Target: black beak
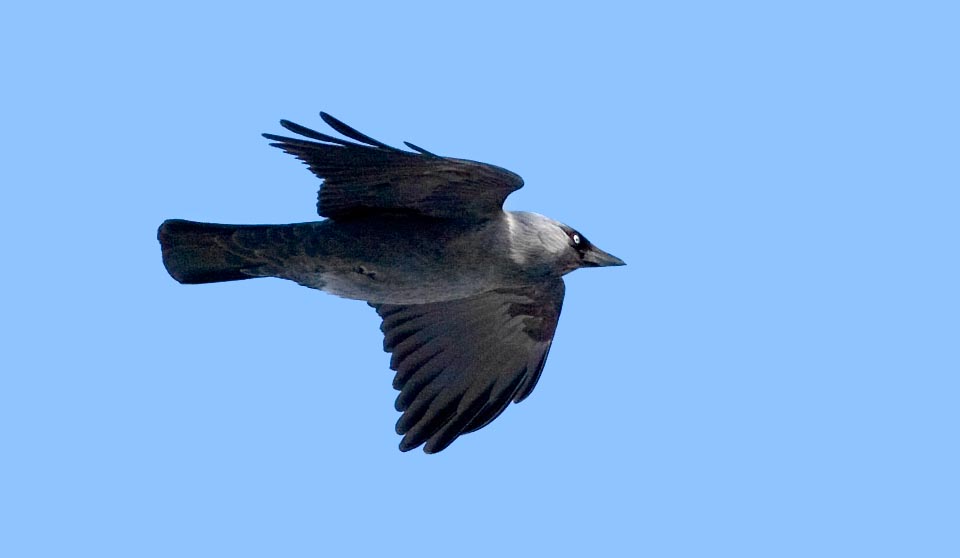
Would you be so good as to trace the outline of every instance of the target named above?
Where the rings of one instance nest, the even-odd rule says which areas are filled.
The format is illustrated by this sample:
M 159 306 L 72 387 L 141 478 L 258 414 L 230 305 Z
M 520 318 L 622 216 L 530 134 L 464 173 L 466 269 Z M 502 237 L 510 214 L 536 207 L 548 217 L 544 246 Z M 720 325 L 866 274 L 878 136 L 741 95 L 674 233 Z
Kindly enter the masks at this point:
M 592 245 L 582 258 L 582 263 L 583 267 L 595 267 L 618 266 L 627 265 L 624 261 L 619 258 L 601 250 Z

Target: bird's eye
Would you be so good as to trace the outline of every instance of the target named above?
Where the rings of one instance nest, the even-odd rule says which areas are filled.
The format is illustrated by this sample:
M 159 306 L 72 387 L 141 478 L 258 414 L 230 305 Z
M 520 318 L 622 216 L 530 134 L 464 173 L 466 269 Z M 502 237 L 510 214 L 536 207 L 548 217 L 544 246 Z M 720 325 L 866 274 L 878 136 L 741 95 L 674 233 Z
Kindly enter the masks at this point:
M 579 234 L 574 233 L 572 236 L 572 240 L 574 244 L 574 245 L 578 245 L 581 243 L 581 239 L 579 235 Z

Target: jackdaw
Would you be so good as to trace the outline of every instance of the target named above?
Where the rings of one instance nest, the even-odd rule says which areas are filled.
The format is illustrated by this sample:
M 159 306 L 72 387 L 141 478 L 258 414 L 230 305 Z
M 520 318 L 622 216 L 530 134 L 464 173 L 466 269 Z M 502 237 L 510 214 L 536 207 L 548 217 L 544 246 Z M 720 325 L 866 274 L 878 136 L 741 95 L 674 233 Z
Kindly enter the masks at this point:
M 575 229 L 536 213 L 503 211 L 504 198 L 524 185 L 522 178 L 506 169 L 474 161 L 440 156 L 405 141 L 411 152 L 388 146 L 321 112 L 323 121 L 352 142 L 281 119 L 281 126 L 305 139 L 263 133 L 275 146 L 303 161 L 322 181 L 316 209 L 324 221 L 279 225 L 222 225 L 174 219 L 163 222 L 158 232 L 164 266 L 173 278 L 182 284 L 199 284 L 275 276 L 343 297 L 365 301 L 380 315 L 384 350 L 392 354 L 390 368 L 396 372 L 393 385 L 400 392 L 394 405 L 402 414 L 396 425 L 402 452 L 423 445 L 427 454 L 442 451 L 461 435 L 478 430 L 494 420 L 511 402 L 520 402 L 532 392 L 542 372 L 558 322 L 564 295 L 563 275 L 581 267 L 624 266 L 624 261 L 597 248 Z

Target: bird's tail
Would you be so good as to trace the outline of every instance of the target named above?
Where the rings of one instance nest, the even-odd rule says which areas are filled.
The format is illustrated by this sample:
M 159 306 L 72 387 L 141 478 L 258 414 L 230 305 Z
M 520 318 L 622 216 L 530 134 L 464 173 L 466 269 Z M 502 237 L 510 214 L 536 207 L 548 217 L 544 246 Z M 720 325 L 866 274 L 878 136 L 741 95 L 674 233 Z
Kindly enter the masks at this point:
M 184 284 L 196 284 L 240 280 L 253 278 L 258 275 L 249 273 L 249 268 L 253 262 L 229 248 L 234 244 L 233 235 L 243 226 L 213 224 L 174 219 L 164 221 L 158 231 L 158 239 L 161 245 L 163 262 L 169 274 L 177 281 Z

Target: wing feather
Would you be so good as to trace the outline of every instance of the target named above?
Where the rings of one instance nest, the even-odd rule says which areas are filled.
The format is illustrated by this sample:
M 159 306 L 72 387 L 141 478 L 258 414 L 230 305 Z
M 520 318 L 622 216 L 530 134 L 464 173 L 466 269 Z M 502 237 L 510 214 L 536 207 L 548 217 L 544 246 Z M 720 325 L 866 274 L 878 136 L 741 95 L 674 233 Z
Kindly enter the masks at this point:
M 498 290 L 465 299 L 419 305 L 372 305 L 381 317 L 385 351 L 392 352 L 391 368 L 396 371 L 394 386 L 399 392 L 395 407 L 403 413 L 396 425 L 397 432 L 404 436 L 400 448 L 405 451 L 423 445 L 427 453 L 442 451 L 462 434 L 480 429 L 498 416 L 512 401 L 519 402 L 531 393 L 542 372 L 558 321 L 564 293 L 563 280 L 556 278 L 544 284 Z
M 484 219 L 501 210 L 504 201 L 510 193 L 522 187 L 523 181 L 519 176 L 503 168 L 474 161 L 439 156 L 411 143 L 405 142 L 413 151 L 405 151 L 388 145 L 362 133 L 326 113 L 321 113 L 321 119 L 334 130 L 352 141 L 325 134 L 286 120 L 280 120 L 280 126 L 302 138 L 265 134 L 271 145 L 295 156 L 306 164 L 312 172 L 324 181 L 318 193 L 318 213 L 325 218 L 342 219 L 374 213 L 392 213 L 403 211 L 433 217 L 468 219 Z

